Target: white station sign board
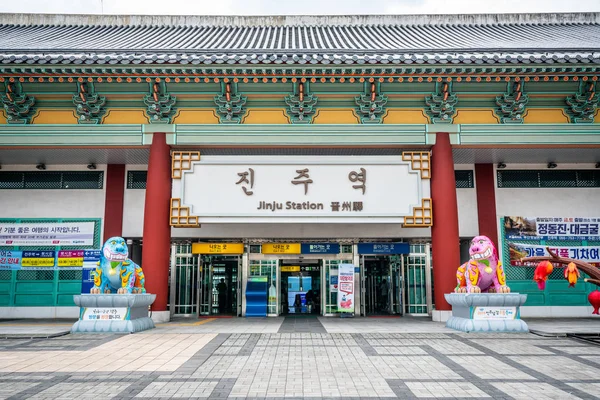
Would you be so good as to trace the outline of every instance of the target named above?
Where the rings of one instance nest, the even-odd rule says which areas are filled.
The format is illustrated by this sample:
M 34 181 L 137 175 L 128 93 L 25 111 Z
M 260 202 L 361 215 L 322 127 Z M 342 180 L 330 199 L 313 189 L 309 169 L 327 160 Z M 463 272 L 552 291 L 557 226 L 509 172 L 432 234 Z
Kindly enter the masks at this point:
M 375 157 L 347 156 L 307 156 L 299 157 L 277 156 L 203 156 L 201 160 L 192 162 L 190 170 L 183 170 L 182 179 L 173 179 L 172 197 L 181 199 L 181 206 L 190 207 L 190 214 L 199 217 L 198 223 L 257 222 L 363 222 L 382 223 L 403 222 L 405 216 L 413 216 L 413 207 L 421 207 L 423 198 L 431 198 L 429 179 L 421 179 L 421 170 L 413 170 L 410 161 L 402 161 L 401 156 L 379 156 Z

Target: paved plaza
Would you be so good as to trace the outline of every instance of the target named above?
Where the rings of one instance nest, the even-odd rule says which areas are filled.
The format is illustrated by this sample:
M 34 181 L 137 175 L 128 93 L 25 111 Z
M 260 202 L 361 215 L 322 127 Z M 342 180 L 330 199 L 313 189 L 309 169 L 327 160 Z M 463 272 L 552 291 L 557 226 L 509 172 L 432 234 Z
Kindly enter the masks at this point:
M 149 331 L 132 335 L 70 334 L 44 338 L 18 334 L 9 339 L 0 339 L 0 399 L 71 399 L 222 398 L 403 398 L 584 399 L 600 398 L 600 347 L 571 338 L 531 334 L 470 334 L 453 331 L 425 319 L 397 318 L 382 319 L 358 318 L 353 320 L 291 317 L 263 319 L 223 319 L 177 320 Z M 1 321 L 0 329 L 16 326 L 19 322 Z M 582 320 L 589 326 L 600 327 L 600 320 Z

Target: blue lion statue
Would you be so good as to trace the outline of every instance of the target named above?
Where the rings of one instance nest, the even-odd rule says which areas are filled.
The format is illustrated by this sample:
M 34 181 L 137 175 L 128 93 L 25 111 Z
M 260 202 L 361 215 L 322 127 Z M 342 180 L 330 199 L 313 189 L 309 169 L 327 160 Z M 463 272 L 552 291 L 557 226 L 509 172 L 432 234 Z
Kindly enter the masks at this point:
M 91 290 L 91 294 L 112 293 L 122 294 L 141 293 L 146 293 L 145 284 L 145 278 L 141 267 L 128 258 L 128 250 L 127 245 L 124 239 L 120 237 L 111 237 L 105 243 L 102 248 L 102 253 L 96 269 L 92 273 L 94 280 L 94 286 Z

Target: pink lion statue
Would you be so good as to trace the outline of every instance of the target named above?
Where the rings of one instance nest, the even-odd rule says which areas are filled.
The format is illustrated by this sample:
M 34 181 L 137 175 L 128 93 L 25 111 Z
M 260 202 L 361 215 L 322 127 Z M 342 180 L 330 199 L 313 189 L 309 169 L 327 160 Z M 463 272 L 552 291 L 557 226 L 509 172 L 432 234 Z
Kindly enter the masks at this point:
M 456 274 L 457 280 L 456 293 L 509 293 L 510 289 L 506 284 L 506 280 L 505 273 L 498 259 L 497 251 L 492 241 L 487 236 L 476 236 L 471 242 L 469 250 L 470 260 L 459 267 Z

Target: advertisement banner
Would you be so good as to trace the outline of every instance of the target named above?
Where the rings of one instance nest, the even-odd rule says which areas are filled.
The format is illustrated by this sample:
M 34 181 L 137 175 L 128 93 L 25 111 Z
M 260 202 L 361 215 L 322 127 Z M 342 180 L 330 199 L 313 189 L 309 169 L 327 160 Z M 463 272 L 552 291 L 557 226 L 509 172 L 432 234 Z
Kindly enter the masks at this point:
M 21 267 L 22 251 L 6 250 L 0 250 L 0 270 L 7 270 L 20 269 Z
M 505 236 L 507 239 L 530 240 L 600 240 L 599 228 L 600 224 L 600 217 L 533 217 L 511 216 L 504 216 L 504 222 Z
M 355 268 L 353 264 L 339 264 L 338 269 L 338 283 L 337 306 L 338 312 L 350 313 L 354 313 L 354 274 Z
M 544 256 L 549 256 L 549 254 L 545 247 L 549 247 L 551 251 L 560 257 L 569 258 L 584 261 L 596 266 L 600 266 L 600 246 L 556 246 L 534 245 L 519 243 L 510 241 L 508 242 L 510 253 L 510 264 L 514 266 L 527 265 L 520 260 L 525 257 Z
M 83 267 L 84 257 L 84 250 L 78 250 L 76 251 L 58 251 L 57 267 Z
M 52 246 L 93 245 L 95 222 L 40 222 L 36 223 L 0 223 L 0 246 Z
M 56 251 L 22 251 L 21 267 L 26 267 L 51 268 L 55 268 L 56 257 Z

